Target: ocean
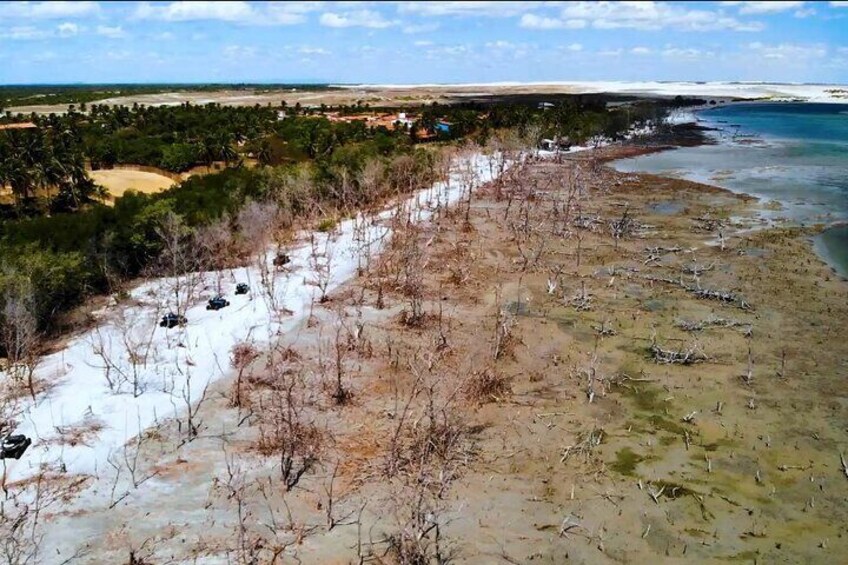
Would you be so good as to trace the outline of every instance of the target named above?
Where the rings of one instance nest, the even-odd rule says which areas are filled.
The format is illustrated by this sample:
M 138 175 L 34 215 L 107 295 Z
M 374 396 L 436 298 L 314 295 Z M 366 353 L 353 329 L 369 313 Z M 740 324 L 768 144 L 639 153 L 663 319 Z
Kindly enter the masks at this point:
M 718 141 L 715 145 L 681 148 L 619 161 L 613 164 L 617 170 L 625 172 L 643 172 L 679 177 L 757 196 L 769 204 L 762 215 L 799 225 L 822 224 L 833 225 L 814 241 L 815 250 L 844 276 L 848 276 L 848 231 L 842 223 L 848 222 L 848 104 L 780 103 L 743 103 L 697 111 L 698 123 L 717 129 L 709 134 Z

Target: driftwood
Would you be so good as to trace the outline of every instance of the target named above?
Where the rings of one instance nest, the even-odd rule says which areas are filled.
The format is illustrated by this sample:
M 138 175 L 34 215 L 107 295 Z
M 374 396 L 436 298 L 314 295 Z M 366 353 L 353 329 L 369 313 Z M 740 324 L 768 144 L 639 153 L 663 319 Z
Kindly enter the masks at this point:
M 648 254 L 658 254 L 656 255 L 671 253 L 677 253 L 683 250 L 678 246 L 670 247 L 656 246 L 654 247 L 646 247 L 644 251 Z
M 703 217 L 697 217 L 691 219 L 697 224 L 692 228 L 697 231 L 706 231 L 711 232 L 715 230 L 724 226 L 724 221 L 715 218 Z
M 592 298 L 590 294 L 586 292 L 585 283 L 581 281 L 581 291 L 570 300 L 570 304 L 578 311 L 587 311 L 592 309 Z
M 687 265 L 682 266 L 682 271 L 686 274 L 691 275 L 697 277 L 704 273 L 713 269 L 715 264 L 713 263 L 709 265 L 700 265 L 694 262 Z
M 743 298 L 730 291 L 702 288 L 700 284 L 694 285 L 688 285 L 682 281 L 682 277 L 678 279 L 674 279 L 666 277 L 655 277 L 647 274 L 644 279 L 654 282 L 661 282 L 681 287 L 688 292 L 694 294 L 696 298 L 706 300 L 713 300 L 731 304 L 743 310 L 753 310 L 752 306 Z
M 646 265 L 653 264 L 659 262 L 663 255 L 670 253 L 677 253 L 683 250 L 680 246 L 668 247 L 656 246 L 654 247 L 646 247 L 644 252 L 648 255 L 643 264 Z
M 745 300 L 737 295 L 729 291 L 718 290 L 696 287 L 687 286 L 686 289 L 690 292 L 694 293 L 697 298 L 702 299 L 719 301 L 732 304 L 743 310 L 750 310 L 751 308 L 750 304 Z
M 563 448 L 560 463 L 564 462 L 572 455 L 577 455 L 581 454 L 586 455 L 590 454 L 593 449 L 601 444 L 603 437 L 603 430 L 598 430 L 594 428 L 582 436 L 577 443 Z
M 690 365 L 702 362 L 707 361 L 708 357 L 702 352 L 696 344 L 687 349 L 674 350 L 664 349 L 659 346 L 653 339 L 649 351 L 654 361 L 659 364 L 673 364 Z
M 617 335 L 616 331 L 607 321 L 603 321 L 601 325 L 592 327 L 597 332 L 599 336 L 604 337 L 609 337 Z
M 718 317 L 712 317 L 699 321 L 681 320 L 677 320 L 674 325 L 683 331 L 692 332 L 699 332 L 710 327 L 723 328 L 750 327 L 751 323 L 742 322 L 735 320 Z
M 572 224 L 577 228 L 591 231 L 595 230 L 598 225 L 604 224 L 600 216 L 593 216 L 579 215 L 573 220 Z

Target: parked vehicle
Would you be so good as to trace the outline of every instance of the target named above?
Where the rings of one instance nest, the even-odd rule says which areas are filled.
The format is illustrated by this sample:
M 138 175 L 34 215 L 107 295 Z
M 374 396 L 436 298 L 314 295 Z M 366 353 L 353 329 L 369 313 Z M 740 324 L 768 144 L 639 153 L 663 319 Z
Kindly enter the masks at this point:
M 291 259 L 289 255 L 285 253 L 278 253 L 273 261 L 273 265 L 279 267 L 283 266 L 291 262 Z
M 225 299 L 220 294 L 208 301 L 206 308 L 208 310 L 219 310 L 230 305 L 230 302 Z
M 250 289 L 249 285 L 245 283 L 239 283 L 236 287 L 235 294 L 238 295 L 243 295 L 248 293 Z
M 164 327 L 170 329 L 176 326 L 181 326 L 187 324 L 187 317 L 173 313 L 169 313 L 164 316 L 160 322 L 159 326 Z
M 7 436 L 0 445 L 0 459 L 12 458 L 18 460 L 30 445 L 32 440 L 24 435 L 18 434 Z

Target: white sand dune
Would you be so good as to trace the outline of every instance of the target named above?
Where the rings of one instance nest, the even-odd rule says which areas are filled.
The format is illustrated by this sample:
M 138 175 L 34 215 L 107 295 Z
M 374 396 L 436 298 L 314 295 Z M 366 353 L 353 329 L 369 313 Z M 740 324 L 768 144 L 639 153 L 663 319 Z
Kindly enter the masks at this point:
M 448 84 L 398 84 L 338 85 L 343 88 L 384 90 L 403 89 L 445 89 L 460 90 L 473 88 L 491 93 L 499 90 L 520 89 L 537 91 L 541 93 L 611 93 L 665 96 L 701 96 L 752 99 L 768 98 L 778 100 L 800 100 L 812 102 L 848 103 L 848 86 L 832 84 L 804 84 L 745 82 L 676 82 L 654 81 L 635 82 L 617 81 L 552 81 L 550 82 L 511 82 Z

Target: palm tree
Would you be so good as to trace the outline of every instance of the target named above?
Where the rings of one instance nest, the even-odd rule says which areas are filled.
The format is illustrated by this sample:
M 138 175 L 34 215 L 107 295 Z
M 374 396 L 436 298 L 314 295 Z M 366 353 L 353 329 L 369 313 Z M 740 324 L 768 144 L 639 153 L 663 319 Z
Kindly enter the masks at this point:
M 270 142 L 266 139 L 263 139 L 260 143 L 257 153 L 257 160 L 261 165 L 266 166 L 270 164 L 272 157 L 272 151 Z
M 226 131 L 219 131 L 215 141 L 216 141 L 218 156 L 225 162 L 225 166 L 229 166 L 230 162 L 237 159 L 238 155 L 232 146 L 232 135 Z

